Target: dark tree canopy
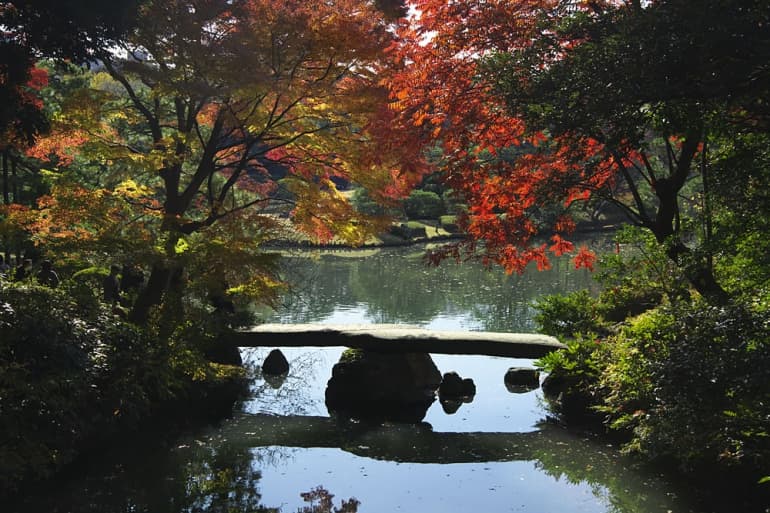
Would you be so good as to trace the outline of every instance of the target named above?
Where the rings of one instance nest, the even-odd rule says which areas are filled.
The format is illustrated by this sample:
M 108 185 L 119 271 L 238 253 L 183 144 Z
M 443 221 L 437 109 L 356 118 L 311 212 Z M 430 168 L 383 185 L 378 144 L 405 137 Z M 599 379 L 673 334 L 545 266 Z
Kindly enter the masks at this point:
M 93 54 L 94 50 L 109 44 L 117 39 L 131 27 L 136 19 L 139 7 L 144 0 L 37 0 L 31 1 L 14 0 L 0 4 L 0 20 L 6 28 L 8 35 L 20 44 L 48 57 L 59 57 L 82 61 Z
M 3 37 L 0 43 L 0 130 L 3 134 L 3 144 L 7 146 L 23 141 L 30 145 L 38 135 L 48 129 L 48 123 L 38 102 L 32 101 L 28 93 L 36 78 L 33 71 L 35 61 L 42 57 L 61 58 L 82 62 L 92 59 L 95 51 L 115 41 L 134 23 L 141 0 L 117 0 L 108 2 L 97 0 L 43 0 L 0 2 L 0 25 L 4 28 Z
M 770 1 L 740 2 L 722 0 L 703 2 L 673 0 L 653 2 L 644 7 L 614 6 L 578 12 L 570 16 L 544 16 L 542 23 L 547 27 L 535 43 L 523 50 L 496 56 L 491 67 L 511 109 L 523 117 L 534 130 L 545 126 L 555 134 L 574 133 L 591 136 L 609 144 L 642 144 L 650 128 L 673 133 L 685 133 L 712 120 L 715 114 L 725 115 L 730 120 L 767 129 L 770 111 L 766 96 L 770 87 Z

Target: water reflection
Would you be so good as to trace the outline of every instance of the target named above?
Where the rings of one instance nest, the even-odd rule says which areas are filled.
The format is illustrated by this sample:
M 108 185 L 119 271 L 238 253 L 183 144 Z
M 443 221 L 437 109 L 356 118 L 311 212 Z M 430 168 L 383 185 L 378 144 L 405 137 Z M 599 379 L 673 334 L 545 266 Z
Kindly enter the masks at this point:
M 446 415 L 436 403 L 422 424 L 356 422 L 327 416 L 323 407 L 323 386 L 342 349 L 294 348 L 285 352 L 292 368 L 283 388 L 276 390 L 257 377 L 254 386 L 255 397 L 244 406 L 245 411 L 217 427 L 176 442 L 172 447 L 148 438 L 89 464 L 86 472 L 2 511 L 25 513 L 50 512 L 104 513 L 290 512 L 314 506 L 301 496 L 321 485 L 339 498 L 361 500 L 347 505 L 368 512 L 417 511 L 466 511 L 482 508 L 486 511 L 543 511 L 617 513 L 687 512 L 688 506 L 674 496 L 671 485 L 630 465 L 615 449 L 536 420 L 543 415 L 534 407 L 539 393 L 509 394 L 502 378 L 512 361 L 500 358 L 433 355 L 438 368 L 474 378 L 477 388 L 476 398 L 453 415 Z M 315 506 L 330 505 L 325 495 L 315 491 Z M 255 350 L 246 358 L 259 363 L 267 351 Z
M 298 285 L 277 314 L 277 320 L 288 323 L 323 322 L 406 323 L 444 329 L 467 329 L 497 331 L 534 332 L 532 301 L 542 295 L 595 286 L 590 273 L 584 269 L 575 270 L 568 259 L 555 259 L 551 272 L 528 272 L 523 275 L 507 276 L 499 271 L 488 271 L 478 265 L 446 263 L 439 267 L 427 267 L 423 261 L 421 249 L 392 248 L 359 253 L 351 252 L 316 252 L 312 259 L 306 256 L 286 259 L 285 277 Z

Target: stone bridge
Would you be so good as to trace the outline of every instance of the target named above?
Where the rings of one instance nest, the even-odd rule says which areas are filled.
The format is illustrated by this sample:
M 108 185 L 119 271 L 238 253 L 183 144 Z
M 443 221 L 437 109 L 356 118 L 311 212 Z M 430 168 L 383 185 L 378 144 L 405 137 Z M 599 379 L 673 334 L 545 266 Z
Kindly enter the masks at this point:
M 555 350 L 566 348 L 556 339 L 547 335 L 469 331 L 440 331 L 405 325 L 389 324 L 361 324 L 343 325 L 321 324 L 265 324 L 235 332 L 229 340 L 239 347 L 298 347 L 313 346 L 320 347 L 339 346 L 381 352 L 418 352 L 440 354 L 486 355 L 519 358 L 539 358 Z

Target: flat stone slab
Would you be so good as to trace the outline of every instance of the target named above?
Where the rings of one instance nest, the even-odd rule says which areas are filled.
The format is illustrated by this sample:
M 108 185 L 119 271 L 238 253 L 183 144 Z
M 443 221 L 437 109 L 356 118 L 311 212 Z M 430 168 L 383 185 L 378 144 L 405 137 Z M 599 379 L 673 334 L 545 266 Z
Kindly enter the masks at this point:
M 553 337 L 537 334 L 464 331 L 438 331 L 407 325 L 385 324 L 353 324 L 349 325 L 317 324 L 263 324 L 252 328 L 238 331 L 232 335 L 231 341 L 240 347 L 302 347 L 307 346 L 326 347 L 339 346 L 383 352 L 420 352 L 450 354 L 483 355 L 522 358 L 539 358 L 555 350 L 567 347 Z

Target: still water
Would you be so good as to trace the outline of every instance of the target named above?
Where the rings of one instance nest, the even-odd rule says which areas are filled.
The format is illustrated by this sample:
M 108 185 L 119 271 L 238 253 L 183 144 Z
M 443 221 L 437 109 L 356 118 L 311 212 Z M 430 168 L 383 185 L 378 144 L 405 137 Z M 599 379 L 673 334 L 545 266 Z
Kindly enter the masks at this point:
M 291 364 L 290 374 L 281 384 L 265 382 L 258 367 L 270 348 L 244 350 L 245 359 L 253 364 L 254 379 L 251 397 L 240 406 L 234 417 L 215 427 L 185 436 L 172 446 L 151 443 L 116 449 L 114 454 L 88 464 L 38 497 L 30 497 L 18 511 L 129 513 L 296 511 L 311 504 L 300 495 L 321 488 L 334 496 L 333 507 L 311 511 L 380 512 L 459 512 L 604 513 L 703 512 L 690 507 L 682 490 L 656 476 L 638 469 L 604 442 L 549 424 L 540 392 L 510 393 L 502 381 L 508 367 L 530 365 L 532 361 L 478 356 L 432 355 L 440 372 L 455 371 L 474 380 L 477 390 L 474 400 L 448 415 L 436 400 L 420 424 L 370 424 L 329 417 L 324 401 L 324 389 L 343 348 L 295 348 L 283 350 Z M 432 328 L 529 332 L 534 331 L 532 301 L 542 295 L 594 286 L 588 272 L 571 268 L 568 261 L 555 262 L 551 272 L 509 276 L 467 264 L 425 268 L 418 249 L 333 253 L 315 253 L 286 259 L 286 274 L 297 283 L 282 308 L 265 319 L 273 322 L 408 323 Z

